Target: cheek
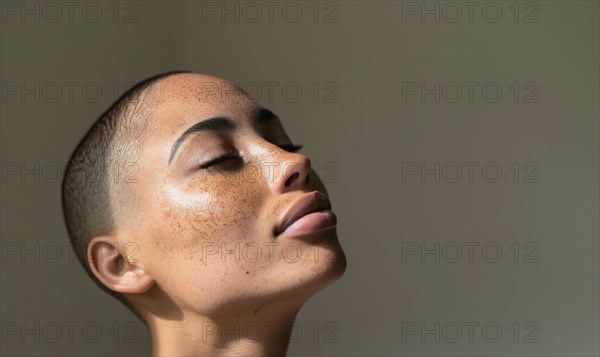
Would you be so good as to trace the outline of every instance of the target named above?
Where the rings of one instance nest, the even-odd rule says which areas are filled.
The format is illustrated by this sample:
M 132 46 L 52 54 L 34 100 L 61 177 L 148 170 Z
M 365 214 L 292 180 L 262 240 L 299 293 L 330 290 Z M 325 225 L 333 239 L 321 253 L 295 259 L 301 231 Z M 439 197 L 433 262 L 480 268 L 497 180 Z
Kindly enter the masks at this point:
M 157 241 L 159 245 L 170 245 L 167 250 L 173 253 L 180 251 L 184 252 L 188 255 L 193 254 L 201 244 L 208 242 L 241 242 L 260 240 L 260 229 L 261 225 L 259 221 L 263 200 L 257 183 L 240 181 L 235 177 L 224 177 L 219 180 L 196 183 L 191 183 L 184 188 L 164 189 L 161 194 L 160 203 L 158 208 L 160 212 L 157 224 L 159 236 Z

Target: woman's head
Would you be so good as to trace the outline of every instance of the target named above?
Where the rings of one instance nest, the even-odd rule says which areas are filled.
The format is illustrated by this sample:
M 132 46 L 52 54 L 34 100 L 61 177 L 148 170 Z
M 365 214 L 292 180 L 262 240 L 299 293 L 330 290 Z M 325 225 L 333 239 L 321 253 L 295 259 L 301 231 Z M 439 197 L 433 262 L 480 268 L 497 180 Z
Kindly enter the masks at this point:
M 345 256 L 338 242 L 334 217 L 328 211 L 327 191 L 311 166 L 310 160 L 296 150 L 277 116 L 255 102 L 230 81 L 199 74 L 183 72 L 157 76 L 136 86 L 103 115 L 81 142 L 70 161 L 63 185 L 63 204 L 69 233 L 84 264 L 98 281 L 111 291 L 124 295 L 142 315 L 160 315 L 175 319 L 186 313 L 214 316 L 232 313 L 243 313 L 242 309 L 288 300 L 300 304 L 316 292 L 341 276 L 346 268 Z M 305 214 L 324 209 L 321 213 Z

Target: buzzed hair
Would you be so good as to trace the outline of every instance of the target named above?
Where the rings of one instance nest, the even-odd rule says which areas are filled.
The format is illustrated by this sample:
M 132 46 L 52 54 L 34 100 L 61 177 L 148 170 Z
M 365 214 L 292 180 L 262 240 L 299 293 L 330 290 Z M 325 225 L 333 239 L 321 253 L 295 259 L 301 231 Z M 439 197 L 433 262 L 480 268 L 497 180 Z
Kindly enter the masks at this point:
M 112 291 L 99 281 L 92 272 L 87 257 L 88 245 L 93 237 L 109 233 L 132 214 L 136 204 L 126 173 L 135 170 L 139 146 L 145 132 L 152 109 L 151 96 L 156 83 L 167 77 L 182 73 L 194 73 L 190 71 L 173 71 L 153 76 L 136 84 L 120 96 L 94 123 L 76 147 L 66 167 L 62 185 L 62 207 L 69 238 L 79 260 L 93 280 L 106 292 L 132 307 L 122 294 Z

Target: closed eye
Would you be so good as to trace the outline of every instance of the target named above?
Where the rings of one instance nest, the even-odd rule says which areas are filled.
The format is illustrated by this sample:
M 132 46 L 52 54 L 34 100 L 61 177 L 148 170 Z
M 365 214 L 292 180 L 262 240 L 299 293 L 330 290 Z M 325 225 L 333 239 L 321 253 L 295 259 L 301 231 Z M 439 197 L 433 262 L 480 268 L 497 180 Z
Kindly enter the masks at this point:
M 213 166 L 215 166 L 225 162 L 225 161 L 238 159 L 242 158 L 237 150 L 233 152 L 221 154 L 207 162 L 201 165 L 200 164 L 200 169 L 207 169 Z M 297 145 L 291 144 L 287 145 L 286 144 L 282 145 L 278 145 L 280 148 L 289 152 L 297 152 L 304 147 L 301 145 Z
M 304 147 L 302 146 L 304 145 L 297 145 L 291 144 L 289 145 L 279 145 L 280 148 L 289 152 L 297 152 Z
M 206 169 L 212 166 L 215 166 L 225 161 L 233 159 L 237 159 L 241 158 L 238 151 L 233 152 L 221 154 L 200 166 L 200 169 Z

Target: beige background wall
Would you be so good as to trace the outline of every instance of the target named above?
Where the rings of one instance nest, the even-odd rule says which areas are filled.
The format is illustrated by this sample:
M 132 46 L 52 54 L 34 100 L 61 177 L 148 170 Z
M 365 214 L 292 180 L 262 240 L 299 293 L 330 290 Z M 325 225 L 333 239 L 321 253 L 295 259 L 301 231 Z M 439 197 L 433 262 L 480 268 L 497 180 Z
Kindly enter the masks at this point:
M 59 201 L 61 171 L 76 143 L 95 119 L 128 84 L 167 70 L 190 69 L 238 81 L 281 117 L 293 140 L 303 144 L 327 184 L 339 221 L 338 232 L 350 264 L 344 278 L 312 299 L 301 311 L 288 355 L 598 355 L 599 351 L 599 138 L 599 5 L 598 1 L 464 2 L 348 1 L 315 3 L 311 1 L 277 2 L 270 19 L 268 3 L 157 1 L 76 3 L 72 18 L 65 2 L 2 2 L 1 25 L 1 242 L 2 246 L 1 287 L 2 354 L 9 355 L 121 356 L 150 354 L 149 333 L 131 313 L 88 281 L 68 247 Z M 219 12 L 226 6 L 235 12 L 222 18 Z M 426 12 L 439 6 L 439 18 Z

